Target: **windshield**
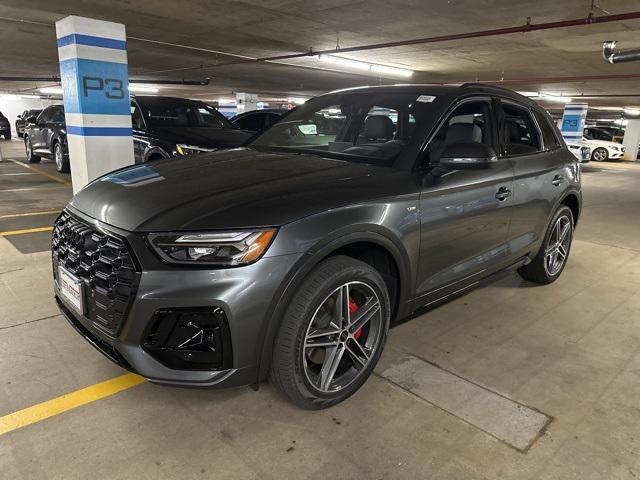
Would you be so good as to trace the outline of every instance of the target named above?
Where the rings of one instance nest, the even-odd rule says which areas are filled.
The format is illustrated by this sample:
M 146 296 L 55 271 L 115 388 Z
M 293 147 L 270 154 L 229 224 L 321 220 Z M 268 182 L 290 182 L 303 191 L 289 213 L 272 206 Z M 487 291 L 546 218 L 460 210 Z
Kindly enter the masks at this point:
M 259 149 L 268 149 L 316 154 L 349 160 L 388 165 L 416 139 L 420 131 L 425 131 L 424 126 L 434 97 L 412 93 L 382 93 L 369 91 L 357 93 L 351 92 L 323 96 L 312 100 L 293 111 L 282 120 L 252 141 L 250 146 Z
M 145 120 L 149 125 L 171 127 L 196 127 L 219 128 L 229 128 L 233 129 L 237 128 L 229 122 L 214 108 L 206 104 L 201 102 L 172 98 L 154 97 L 156 98 L 139 99 L 138 101 L 145 112 Z

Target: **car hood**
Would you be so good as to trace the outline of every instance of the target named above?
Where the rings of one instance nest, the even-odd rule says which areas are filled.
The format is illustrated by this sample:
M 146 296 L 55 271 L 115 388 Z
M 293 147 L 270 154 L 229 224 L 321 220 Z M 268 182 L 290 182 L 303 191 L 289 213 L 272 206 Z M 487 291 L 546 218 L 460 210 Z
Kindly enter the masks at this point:
M 188 127 L 151 127 L 150 133 L 169 143 L 184 144 L 209 148 L 232 148 L 241 146 L 252 134 L 243 130 L 228 128 Z
M 126 168 L 100 178 L 88 185 L 73 198 L 70 205 L 81 212 L 103 222 L 125 230 L 143 232 L 214 230 L 246 227 L 279 226 L 309 215 L 345 205 L 406 193 L 413 181 L 411 175 L 405 171 L 308 155 L 269 153 L 243 148 L 178 159 L 171 159 Z

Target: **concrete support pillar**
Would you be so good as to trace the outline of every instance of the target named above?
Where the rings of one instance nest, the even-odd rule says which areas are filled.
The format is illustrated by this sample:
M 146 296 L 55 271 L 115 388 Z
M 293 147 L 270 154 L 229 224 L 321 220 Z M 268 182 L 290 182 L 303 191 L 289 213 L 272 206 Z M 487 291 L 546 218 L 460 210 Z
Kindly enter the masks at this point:
M 633 161 L 637 161 L 638 152 L 638 148 L 640 143 L 640 119 L 629 119 L 626 126 L 623 140 L 623 144 L 626 148 L 625 158 L 629 159 Z
M 74 16 L 70 16 L 56 22 L 56 31 L 65 114 L 73 189 L 75 193 L 92 180 L 108 172 L 134 163 L 131 115 L 129 93 L 125 27 L 121 24 Z
M 258 97 L 257 94 L 245 93 L 236 93 L 237 113 L 242 113 L 247 111 L 256 110 L 257 108 Z

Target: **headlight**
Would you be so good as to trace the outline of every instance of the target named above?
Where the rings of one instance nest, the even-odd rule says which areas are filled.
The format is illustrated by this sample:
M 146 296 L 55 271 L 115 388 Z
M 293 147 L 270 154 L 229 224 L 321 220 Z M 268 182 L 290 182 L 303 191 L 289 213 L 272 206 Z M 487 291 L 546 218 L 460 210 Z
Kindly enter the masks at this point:
M 188 145 L 184 144 L 176 144 L 176 152 L 180 155 L 192 155 L 200 153 L 209 152 L 216 150 L 215 148 L 209 148 L 197 146 Z
M 190 233 L 179 234 L 167 233 L 149 234 L 148 238 L 151 245 L 161 258 L 169 263 L 229 266 L 237 266 L 249 264 L 259 259 L 266 251 L 276 234 L 276 229 L 258 229 L 228 232 Z

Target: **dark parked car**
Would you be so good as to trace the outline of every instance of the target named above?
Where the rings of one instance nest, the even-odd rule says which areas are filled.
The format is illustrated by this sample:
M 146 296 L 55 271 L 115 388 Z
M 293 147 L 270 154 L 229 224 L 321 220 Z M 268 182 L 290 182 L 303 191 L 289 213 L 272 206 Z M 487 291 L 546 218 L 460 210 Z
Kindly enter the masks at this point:
M 0 135 L 4 136 L 6 140 L 10 140 L 11 138 L 11 128 L 9 120 L 0 112 Z
M 252 134 L 239 130 L 214 108 L 204 102 L 172 97 L 144 96 L 135 96 L 131 101 L 135 162 L 140 163 L 183 155 L 187 155 L 237 147 L 243 144 Z
M 15 122 L 15 127 L 17 136 L 21 138 L 23 137 L 25 128 L 26 127 L 27 119 L 33 117 L 37 117 L 42 111 L 42 109 L 32 109 L 30 110 L 25 110 L 22 114 L 18 115 L 17 119 Z
M 243 130 L 251 132 L 262 132 L 281 120 L 288 111 L 289 110 L 273 109 L 264 109 L 260 110 L 254 110 L 240 113 L 229 120 L 237 127 Z
M 44 108 L 41 113 L 36 117 L 30 117 L 26 119 L 26 125 L 24 133 L 24 138 L 26 154 L 27 158 L 30 163 L 39 163 L 42 157 L 49 158 L 55 160 L 57 171 L 67 173 L 70 171 L 64 109 L 63 105 L 54 105 Z
M 516 267 L 525 279 L 545 285 L 558 279 L 566 264 L 581 206 L 580 169 L 549 116 L 533 101 L 507 90 L 485 86 L 440 87 L 413 85 L 372 87 L 339 91 L 312 99 L 242 148 L 197 156 L 187 162 L 163 161 L 122 169 L 95 180 L 77 194 L 56 221 L 52 241 L 56 297 L 63 313 L 80 334 L 115 362 L 157 383 L 217 387 L 259 383 L 268 378 L 292 400 L 304 408 L 326 408 L 349 397 L 367 380 L 380 356 L 391 324 L 443 303 L 477 286 L 483 278 L 508 267 Z

